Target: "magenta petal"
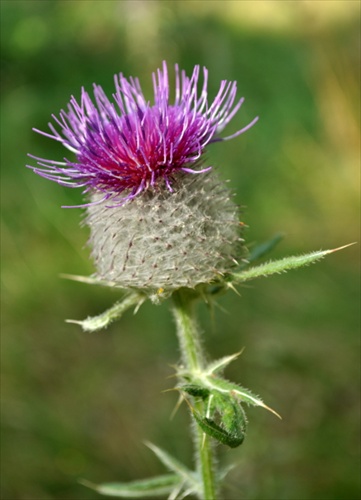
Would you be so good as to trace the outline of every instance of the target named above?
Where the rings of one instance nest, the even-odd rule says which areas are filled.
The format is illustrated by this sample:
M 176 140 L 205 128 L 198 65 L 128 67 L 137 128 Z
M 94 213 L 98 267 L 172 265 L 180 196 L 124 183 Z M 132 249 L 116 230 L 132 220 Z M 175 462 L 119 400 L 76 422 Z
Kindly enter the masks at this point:
M 163 62 L 162 68 L 153 73 L 154 105 L 147 102 L 142 92 L 138 79 L 132 77 L 128 79 L 121 74 L 115 77 L 116 92 L 111 103 L 100 86 L 94 85 L 94 101 L 83 88 L 80 103 L 72 96 L 66 111 L 61 111 L 58 117 L 52 115 L 55 125 L 49 123 L 50 133 L 34 129 L 38 133 L 60 142 L 77 156 L 75 162 L 65 159 L 61 162 L 32 156 L 37 162 L 37 166 L 31 167 L 35 173 L 65 186 L 85 188 L 84 192 L 101 191 L 107 199 L 115 198 L 118 205 L 138 195 L 161 180 L 170 192 L 173 175 L 180 171 L 191 174 L 207 172 L 211 167 L 198 169 L 207 145 L 218 140 L 229 140 L 248 130 L 259 118 L 254 119 L 249 125 L 230 136 L 220 139 L 217 135 L 235 115 L 243 102 L 243 98 L 235 103 L 237 88 L 236 82 L 222 81 L 216 97 L 209 104 L 207 91 L 208 71 L 203 67 L 203 82 L 200 93 L 198 89 L 200 67 L 196 65 L 190 78 L 176 66 L 175 101 L 171 104 L 167 64 Z

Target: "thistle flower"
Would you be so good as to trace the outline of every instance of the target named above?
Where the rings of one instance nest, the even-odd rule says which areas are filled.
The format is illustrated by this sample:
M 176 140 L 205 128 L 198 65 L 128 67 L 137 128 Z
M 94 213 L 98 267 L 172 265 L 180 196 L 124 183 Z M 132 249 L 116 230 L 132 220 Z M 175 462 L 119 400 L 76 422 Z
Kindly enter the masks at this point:
M 69 187 L 83 187 L 85 192 L 99 192 L 103 195 L 98 201 L 113 198 L 112 204 L 121 204 L 153 186 L 161 179 L 167 188 L 171 192 L 175 173 L 203 173 L 210 168 L 197 169 L 206 145 L 216 141 L 232 139 L 250 128 L 258 118 L 231 136 L 221 139 L 218 135 L 236 114 L 243 102 L 243 97 L 234 105 L 237 88 L 236 82 L 222 81 L 218 92 L 212 104 L 208 103 L 207 87 L 208 71 L 203 67 L 204 83 L 199 97 L 198 92 L 200 66 L 196 66 L 190 79 L 175 65 L 176 83 L 174 104 L 170 103 L 167 65 L 164 61 L 163 69 L 153 73 L 154 105 L 146 101 L 137 78 L 126 79 L 122 74 L 115 76 L 114 104 L 107 98 L 102 88 L 94 84 L 95 105 L 87 92 L 82 88 L 80 104 L 72 97 L 68 106 L 68 112 L 61 110 L 59 117 L 51 116 L 60 129 L 59 133 L 53 124 L 48 123 L 52 134 L 33 129 L 39 133 L 60 142 L 76 155 L 76 162 L 66 159 L 62 162 L 30 156 L 37 160 L 38 167 L 31 167 L 35 173 Z
M 37 158 L 38 167 L 31 167 L 35 173 L 69 187 L 83 187 L 86 194 L 87 222 L 91 232 L 89 241 L 97 270 L 97 277 L 124 288 L 136 288 L 151 294 L 160 289 L 170 292 L 184 286 L 192 288 L 201 283 L 210 283 L 233 267 L 239 254 L 240 242 L 238 211 L 229 192 L 211 169 L 203 165 L 204 147 L 213 142 L 231 139 L 246 131 L 256 122 L 257 117 L 248 125 L 232 135 L 221 139 L 219 134 L 235 115 L 243 103 L 243 98 L 235 102 L 237 87 L 235 82 L 222 81 L 218 92 L 212 103 L 208 103 L 207 87 L 208 71 L 203 67 L 203 85 L 199 96 L 198 87 L 200 68 L 196 66 L 190 79 L 175 65 L 175 103 L 170 103 L 167 66 L 164 61 L 162 69 L 153 74 L 154 105 L 145 100 L 138 79 L 132 78 L 127 79 L 121 74 L 115 77 L 114 103 L 110 102 L 100 86 L 94 85 L 95 104 L 83 88 L 79 104 L 72 96 L 66 112 L 61 110 L 59 118 L 52 115 L 61 132 L 49 123 L 52 134 L 36 131 L 60 142 L 76 155 L 76 162 L 66 159 L 62 162 Z

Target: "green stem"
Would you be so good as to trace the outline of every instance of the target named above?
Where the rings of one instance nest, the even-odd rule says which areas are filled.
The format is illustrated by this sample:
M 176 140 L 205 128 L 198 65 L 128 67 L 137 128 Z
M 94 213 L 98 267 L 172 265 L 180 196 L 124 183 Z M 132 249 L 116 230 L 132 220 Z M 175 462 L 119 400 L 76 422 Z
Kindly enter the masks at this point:
M 176 319 L 177 331 L 181 350 L 182 362 L 186 371 L 192 376 L 192 373 L 196 378 L 203 369 L 204 361 L 200 339 L 200 333 L 194 315 L 194 294 L 186 290 L 179 290 L 173 294 L 174 304 L 173 310 Z M 202 500 L 216 500 L 216 490 L 213 451 L 209 436 L 203 433 L 202 429 L 195 423 L 193 424 L 194 433 L 194 442 L 196 450 L 197 464 L 203 483 Z M 199 413 L 203 413 L 203 401 L 194 401 L 194 407 Z

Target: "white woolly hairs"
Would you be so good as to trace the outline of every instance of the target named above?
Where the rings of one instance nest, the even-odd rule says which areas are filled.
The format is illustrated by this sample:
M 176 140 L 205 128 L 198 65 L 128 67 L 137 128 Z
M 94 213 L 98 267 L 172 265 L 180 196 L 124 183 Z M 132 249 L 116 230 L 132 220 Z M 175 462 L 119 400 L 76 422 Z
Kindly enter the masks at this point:
M 184 287 L 192 288 L 201 283 L 211 283 L 221 274 L 230 270 L 238 257 L 241 243 L 238 208 L 231 199 L 231 194 L 214 172 L 196 175 L 181 174 L 172 185 L 173 193 L 160 184 L 155 190 L 150 190 L 118 207 L 111 207 L 116 201 L 108 201 L 88 207 L 86 221 L 90 228 L 90 244 L 97 271 L 98 278 L 113 282 L 120 287 L 141 289 L 146 292 L 152 292 L 160 288 L 169 291 Z M 97 201 L 100 195 L 93 195 L 91 201 Z

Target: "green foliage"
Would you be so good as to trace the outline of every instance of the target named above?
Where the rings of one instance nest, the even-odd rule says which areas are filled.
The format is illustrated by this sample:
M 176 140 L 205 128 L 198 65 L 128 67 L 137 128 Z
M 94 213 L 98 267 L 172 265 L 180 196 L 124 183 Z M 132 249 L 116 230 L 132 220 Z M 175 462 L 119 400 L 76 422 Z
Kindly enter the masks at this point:
M 199 397 L 203 400 L 205 400 L 209 397 L 210 393 L 210 392 L 207 388 L 194 384 L 187 384 L 179 387 L 179 389 L 194 397 Z
M 266 277 L 275 274 L 277 274 L 308 265 L 317 262 L 329 254 L 341 249 L 345 248 L 350 245 L 346 245 L 343 247 L 332 250 L 318 251 L 299 256 L 293 256 L 270 262 L 236 273 L 230 275 L 225 279 L 232 283 L 237 284 L 260 277 Z
M 146 444 L 154 453 L 161 462 L 170 470 L 174 472 L 186 482 L 196 488 L 198 484 L 195 474 L 182 464 L 179 460 L 175 458 L 167 452 L 152 443 L 146 442 Z
M 102 495 L 123 498 L 145 498 L 150 497 L 152 498 L 160 496 L 162 497 L 170 494 L 175 489 L 182 485 L 181 480 L 177 474 L 168 474 L 148 479 L 140 480 L 124 483 L 108 483 L 97 485 L 95 485 L 86 481 L 81 481 L 82 484 L 89 487 Z
M 123 300 L 117 302 L 110 308 L 103 313 L 97 316 L 93 317 L 89 317 L 83 321 L 75 320 L 67 320 L 68 323 L 72 323 L 80 325 L 84 331 L 91 332 L 98 331 L 108 327 L 113 321 L 120 319 L 125 311 L 134 306 L 138 309 L 145 299 L 143 295 L 139 293 L 130 293 L 124 297 Z
M 181 487 L 177 487 L 173 490 L 175 494 L 174 498 L 177 498 L 179 493 L 184 492 L 184 496 L 190 494 L 194 494 L 198 497 L 201 497 L 202 485 L 199 476 L 199 474 L 191 471 L 186 467 L 177 459 L 164 450 L 152 443 L 146 442 L 147 445 L 154 453 L 167 469 L 175 473 L 181 481 Z
M 192 412 L 195 419 L 204 432 L 219 442 L 232 448 L 237 447 L 243 443 L 246 431 L 246 417 L 240 403 L 230 394 L 220 394 L 213 391 L 207 402 L 207 415 L 212 415 L 212 417 L 204 415 L 200 415 L 197 411 L 193 410 Z M 218 417 L 218 424 L 214 419 Z
M 190 404 L 191 412 L 197 423 L 201 427 L 203 431 L 214 439 L 232 448 L 236 447 L 243 443 L 246 432 L 247 419 L 241 404 L 245 403 L 252 406 L 260 406 L 267 409 L 276 415 L 279 416 L 276 412 L 265 405 L 261 399 L 250 391 L 215 374 L 223 370 L 230 362 L 238 357 L 239 353 L 225 357 L 217 361 L 212 362 L 201 371 L 194 372 L 181 369 L 178 370 L 178 376 L 188 382 L 179 386 L 176 388 L 186 395 L 191 396 L 195 400 L 198 398 L 203 401 L 203 412 L 201 413 Z
M 221 443 L 233 448 L 238 446 L 243 443 L 246 429 L 246 418 L 241 406 L 237 400 L 232 396 L 232 393 L 226 394 L 194 384 L 179 386 L 179 390 L 185 392 L 195 398 L 200 398 L 204 401 L 206 410 L 204 416 L 191 407 L 193 416 L 198 424 L 204 432 Z M 219 424 L 214 420 L 219 415 Z

